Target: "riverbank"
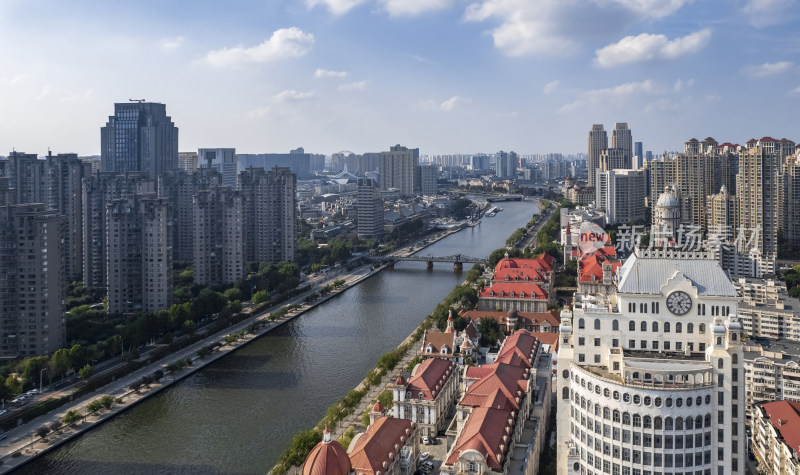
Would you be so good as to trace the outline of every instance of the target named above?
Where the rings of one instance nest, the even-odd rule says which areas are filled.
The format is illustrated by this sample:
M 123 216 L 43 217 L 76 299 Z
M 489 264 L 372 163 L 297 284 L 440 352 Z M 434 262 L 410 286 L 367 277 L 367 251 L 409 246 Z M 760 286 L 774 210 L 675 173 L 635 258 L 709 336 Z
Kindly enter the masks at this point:
M 0 446 L 0 460 L 4 463 L 0 468 L 0 474 L 17 468 L 94 428 L 198 371 L 213 362 L 242 348 L 248 344 L 295 319 L 319 305 L 339 295 L 345 291 L 382 271 L 387 266 L 380 266 L 374 269 L 364 266 L 352 272 L 330 276 L 327 281 L 316 283 L 314 288 L 289 300 L 279 307 L 271 308 L 255 317 L 247 319 L 132 373 L 89 395 L 76 399 L 59 409 L 9 431 L 6 438 Z M 84 415 L 89 403 L 107 394 L 120 401 L 113 404 L 110 410 L 102 410 L 86 417 L 83 421 L 73 427 L 65 428 L 41 440 L 35 433 L 38 428 L 56 421 L 61 421 L 68 411 L 73 410 Z M 188 358 L 192 358 L 192 365 L 167 374 L 166 378 L 154 383 L 138 392 L 128 389 L 130 384 L 154 373 L 177 361 L 184 361 Z M 257 320 L 265 321 L 271 313 L 282 307 L 287 308 L 293 304 L 302 305 L 274 322 L 268 322 L 259 330 L 246 334 L 236 342 L 225 343 L 225 336 L 244 331 Z M 346 284 L 310 304 L 304 304 L 303 299 L 329 283 L 342 278 Z M 197 357 L 197 351 L 220 342 L 220 347 L 204 358 Z M 444 232 L 427 238 L 430 244 L 454 233 Z

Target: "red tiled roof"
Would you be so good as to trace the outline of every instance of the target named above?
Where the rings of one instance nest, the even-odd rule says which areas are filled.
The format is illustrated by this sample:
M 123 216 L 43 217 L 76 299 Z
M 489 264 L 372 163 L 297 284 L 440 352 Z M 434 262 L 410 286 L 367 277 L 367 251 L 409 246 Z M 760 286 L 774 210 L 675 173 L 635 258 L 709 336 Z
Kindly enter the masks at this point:
M 478 333 L 476 326 L 474 323 L 474 321 L 470 321 L 467 325 L 465 329 L 466 335 L 467 333 L 468 338 L 473 339 L 477 337 Z
M 549 312 L 517 312 L 520 326 L 525 326 L 540 325 L 544 323 L 548 323 L 552 326 L 560 326 L 560 317 L 557 311 L 553 310 Z M 506 324 L 506 319 L 509 312 L 499 311 L 490 311 L 470 310 L 462 313 L 462 316 L 469 318 L 474 322 L 479 322 L 481 318 L 491 318 L 502 324 Z
M 554 258 L 548 254 L 544 253 L 531 259 L 517 258 L 505 258 L 500 260 L 495 267 L 495 274 L 505 269 L 520 269 L 524 268 L 537 270 L 541 269 L 541 271 L 547 273 L 552 272 L 554 265 Z
M 543 344 L 550 346 L 550 353 L 555 354 L 558 352 L 559 338 L 559 333 L 551 332 L 530 332 L 532 336 L 536 338 Z
M 364 473 L 374 473 L 378 471 L 385 473 L 387 467 L 397 460 L 398 453 L 395 448 L 396 443 L 401 449 L 411 437 L 414 426 L 410 420 L 391 417 L 382 417 L 369 426 L 364 434 L 360 435 L 350 455 L 350 462 L 354 471 Z M 389 453 L 393 454 L 391 459 Z
M 716 142 L 716 140 L 711 137 L 706 137 L 708 138 L 704 139 L 704 142 Z
M 607 262 L 611 264 L 611 269 L 612 275 L 616 274 L 617 269 L 621 267 L 622 263 L 618 261 L 612 261 L 605 257 L 605 252 L 601 250 L 596 251 L 586 255 L 579 261 L 578 267 L 579 281 L 582 282 L 592 282 L 592 275 L 596 279 L 593 281 L 602 281 L 603 275 L 603 264 Z
M 800 449 L 800 402 L 782 400 L 766 403 L 761 405 L 769 419 L 770 422 L 781 435 L 789 448 L 797 454 Z
M 480 290 L 479 298 L 529 298 L 542 300 L 547 299 L 547 293 L 537 283 L 523 282 L 494 282 L 491 286 Z M 515 294 L 511 296 L 512 291 Z
M 345 475 L 349 473 L 351 469 L 351 463 L 346 451 L 337 440 L 333 440 L 328 443 L 324 441 L 319 442 L 309 453 L 303 465 L 302 470 L 302 475 Z
M 496 391 L 500 391 L 513 407 L 515 409 L 519 409 L 519 400 L 522 394 L 527 393 L 527 368 L 501 362 L 497 362 L 481 366 L 481 371 L 469 371 L 464 377 L 472 379 L 479 377 L 480 379 L 469 386 L 459 404 L 464 406 L 477 407 L 494 407 L 491 402 L 497 399 Z
M 433 400 L 444 385 L 445 381 L 452 376 L 455 366 L 454 362 L 438 358 L 429 358 L 419 365 L 414 375 L 408 380 L 408 384 L 406 390 L 411 392 L 411 397 L 418 400 L 421 392 L 424 400 Z M 438 383 L 439 389 L 435 389 Z
M 700 142 L 695 138 L 693 138 L 691 139 L 686 143 L 696 143 Z
M 533 358 L 538 347 L 538 340 L 525 330 L 519 330 L 507 338 L 504 342 L 495 361 L 521 365 L 528 368 L 532 367 Z
M 764 137 L 763 137 L 759 140 L 762 142 L 775 142 L 777 141 L 773 138 L 768 136 Z
M 513 422 L 509 423 L 509 418 L 513 419 L 510 412 L 505 410 L 492 408 L 476 408 L 470 415 L 452 449 L 446 461 L 447 466 L 457 463 L 460 454 L 469 450 L 474 450 L 484 456 L 490 469 L 496 472 L 501 472 L 509 445 L 513 442 L 511 434 L 505 431 L 506 427 L 513 429 Z M 507 435 L 507 441 L 502 438 Z M 513 430 L 508 431 L 513 434 Z

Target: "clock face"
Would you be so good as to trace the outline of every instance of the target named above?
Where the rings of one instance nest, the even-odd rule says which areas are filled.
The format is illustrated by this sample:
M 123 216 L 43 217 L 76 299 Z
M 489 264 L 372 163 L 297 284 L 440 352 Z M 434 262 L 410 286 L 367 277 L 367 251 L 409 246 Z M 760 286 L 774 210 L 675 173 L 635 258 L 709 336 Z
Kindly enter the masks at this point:
M 680 316 L 687 314 L 692 309 L 692 301 L 690 296 L 686 293 L 682 291 L 675 291 L 668 296 L 666 302 L 668 310 L 674 314 Z

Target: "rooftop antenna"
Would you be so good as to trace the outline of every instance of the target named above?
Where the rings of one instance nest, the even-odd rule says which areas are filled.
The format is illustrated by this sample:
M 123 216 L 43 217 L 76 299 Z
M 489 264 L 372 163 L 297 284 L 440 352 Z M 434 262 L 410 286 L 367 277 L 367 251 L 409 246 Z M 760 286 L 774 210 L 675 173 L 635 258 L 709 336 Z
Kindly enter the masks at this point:
M 129 97 L 129 101 L 131 102 L 144 103 L 145 101 L 145 99 L 130 99 Z

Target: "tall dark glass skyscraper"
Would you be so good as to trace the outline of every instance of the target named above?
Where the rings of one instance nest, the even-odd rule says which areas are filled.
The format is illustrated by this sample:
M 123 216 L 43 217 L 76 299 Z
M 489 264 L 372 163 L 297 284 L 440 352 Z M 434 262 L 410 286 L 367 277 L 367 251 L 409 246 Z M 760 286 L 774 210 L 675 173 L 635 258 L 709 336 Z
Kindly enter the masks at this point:
M 155 178 L 164 171 L 178 168 L 178 129 L 166 114 L 165 104 L 142 102 L 133 102 L 129 103 L 115 103 L 115 113 L 101 129 L 101 171 L 116 172 L 143 171 L 148 173 L 151 178 Z

